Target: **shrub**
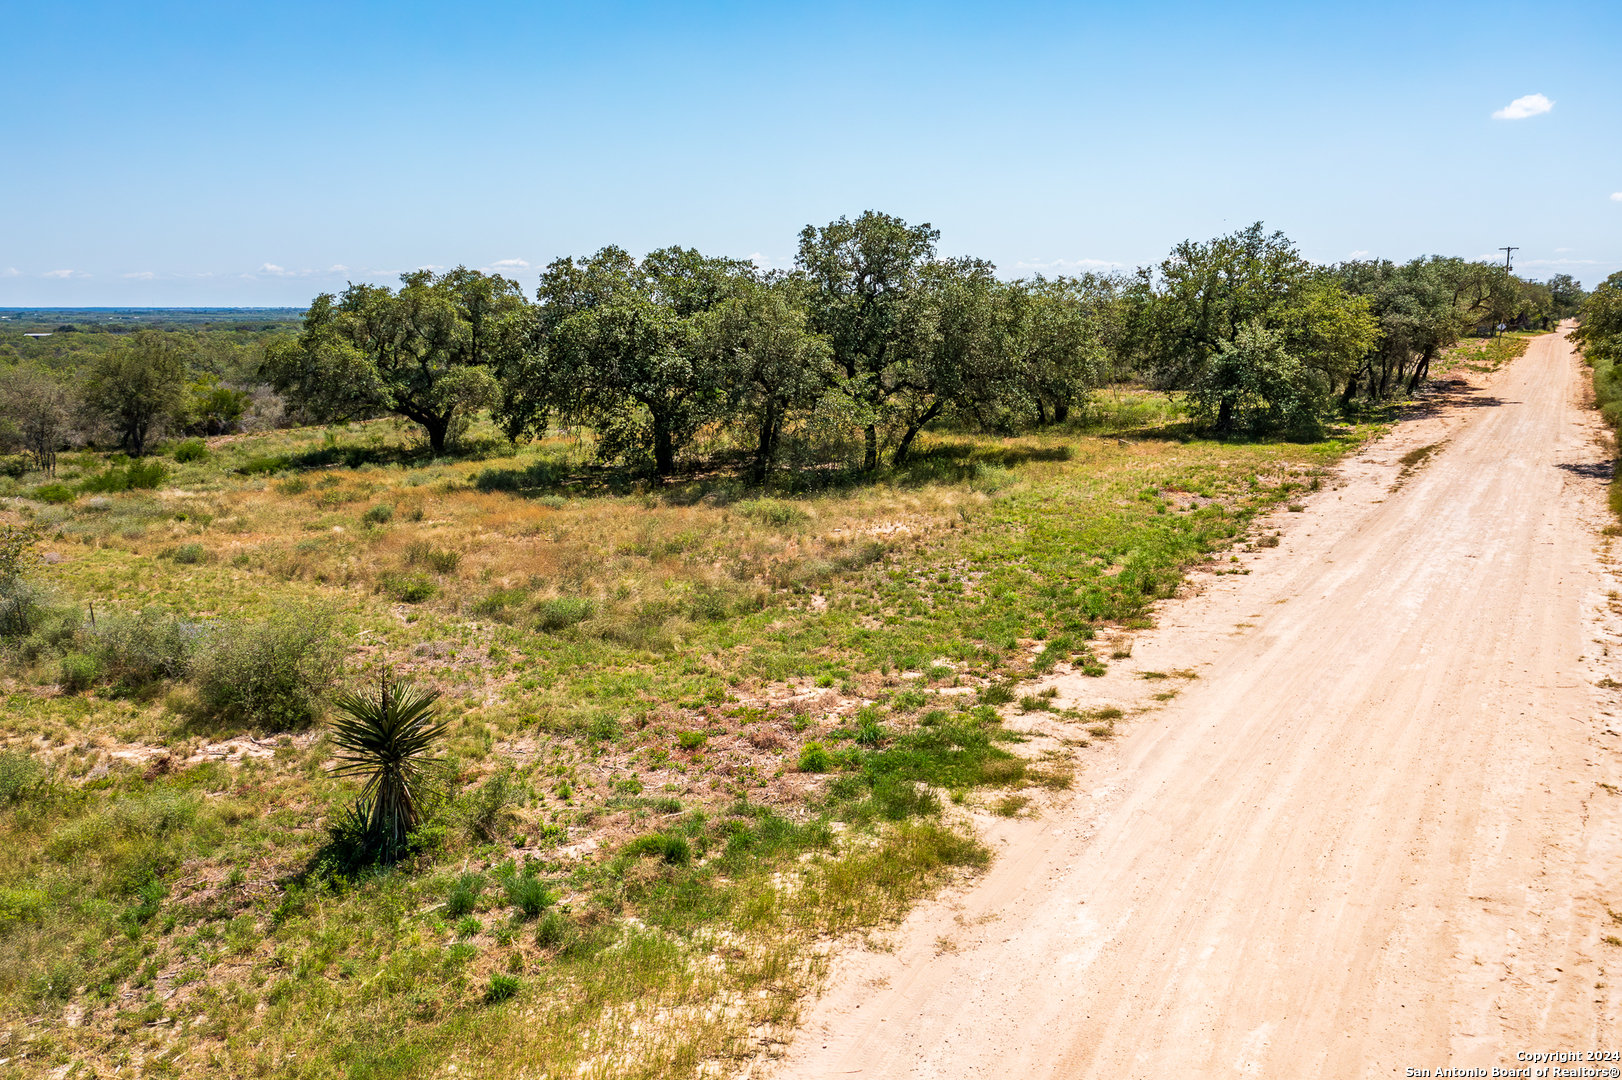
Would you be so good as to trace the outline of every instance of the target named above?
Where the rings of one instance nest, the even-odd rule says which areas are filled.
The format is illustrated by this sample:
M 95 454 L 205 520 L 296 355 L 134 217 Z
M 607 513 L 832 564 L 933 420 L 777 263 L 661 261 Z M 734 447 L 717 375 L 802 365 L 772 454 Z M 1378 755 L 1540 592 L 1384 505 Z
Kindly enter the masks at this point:
M 523 794 L 520 786 L 514 779 L 510 767 L 496 773 L 482 785 L 462 797 L 460 809 L 463 826 L 473 838 L 486 843 L 493 842 L 514 816 L 514 807 L 520 804 Z
M 556 895 L 547 888 L 544 882 L 531 874 L 509 876 L 502 884 L 508 900 L 518 911 L 522 918 L 527 920 L 536 918 L 556 900 Z
M 96 657 L 76 652 L 63 656 L 60 663 L 59 685 L 65 693 L 79 693 L 89 689 L 98 681 L 102 673 L 101 665 Z
M 162 679 L 180 679 L 188 676 L 203 631 L 201 626 L 151 612 L 105 617 L 91 635 L 91 653 L 100 664 L 107 678 L 129 687 L 138 687 Z
M 1005 683 L 993 683 L 981 689 L 978 694 L 978 703 L 983 705 L 998 706 L 1012 702 L 1015 698 L 1014 691 Z
M 76 496 L 72 489 L 61 483 L 50 483 L 34 488 L 31 497 L 37 501 L 55 504 L 63 504 L 73 501 Z
M 417 541 L 408 545 L 405 554 L 405 561 L 408 566 L 424 566 L 433 572 L 439 574 L 453 573 L 460 565 L 461 556 L 459 552 L 436 548 L 425 542 Z
M 556 946 L 562 944 L 567 939 L 569 926 L 567 919 L 556 911 L 551 911 L 537 924 L 534 943 L 543 948 Z
M 822 773 L 827 772 L 832 768 L 833 762 L 832 757 L 824 747 L 818 742 L 808 742 L 802 748 L 798 758 L 797 768 L 800 772 L 809 773 Z
M 420 573 L 408 573 L 386 572 L 378 577 L 378 590 L 396 601 L 404 603 L 419 603 L 430 599 L 437 591 L 438 585 L 425 575 Z
M 28 455 L 18 454 L 10 455 L 0 455 L 0 475 L 16 479 L 23 477 L 34 465 Z
M 41 791 L 46 785 L 48 778 L 45 768 L 28 755 L 13 751 L 0 752 L 0 805 L 10 805 L 24 801 Z
M 677 740 L 680 747 L 685 750 L 695 750 L 703 746 L 708 737 L 707 733 L 700 731 L 684 731 L 677 734 Z
M 239 473 L 250 475 L 279 472 L 287 469 L 290 463 L 286 456 L 256 456 L 248 460 L 237 467 Z
M 113 466 L 100 474 L 89 477 L 80 482 L 80 490 L 89 493 L 113 493 L 136 489 L 157 489 L 169 477 L 168 468 L 162 462 L 154 460 L 145 462 L 132 462 L 123 467 Z
M 737 504 L 738 512 L 750 519 L 768 526 L 780 528 L 799 524 L 810 520 L 810 515 L 792 504 L 773 499 L 760 499 Z
M 373 525 L 381 525 L 389 523 L 392 519 L 394 514 L 394 507 L 389 504 L 379 504 L 368 509 L 362 516 L 363 522 Z
M 459 918 L 467 915 L 474 910 L 486 884 L 484 876 L 478 873 L 466 873 L 456 880 L 447 896 L 445 908 L 447 915 L 452 918 Z
M 189 543 L 176 548 L 171 557 L 174 562 L 184 565 L 196 565 L 206 561 L 208 554 L 205 548 L 201 544 L 195 543 Z
M 290 730 L 306 726 L 319 718 L 326 695 L 342 668 L 342 653 L 334 635 L 331 617 L 317 609 L 287 608 L 258 624 L 227 624 L 217 629 L 197 658 L 197 689 L 204 706 L 218 717 L 274 730 Z
M 211 455 L 202 439 L 193 438 L 182 441 L 175 448 L 172 455 L 175 461 L 182 464 L 207 461 Z
M 692 855 L 691 846 L 686 837 L 661 833 L 652 833 L 632 841 L 622 849 L 622 854 L 632 857 L 655 855 L 661 858 L 664 862 L 674 865 L 685 865 L 691 862 Z
M 483 998 L 487 1004 L 495 1004 L 510 999 L 521 989 L 522 981 L 516 976 L 499 973 L 491 973 L 490 982 Z
M 564 629 L 583 621 L 592 615 L 595 606 L 590 600 L 582 598 L 563 597 L 540 600 L 534 607 L 537 615 L 536 630 L 553 632 Z

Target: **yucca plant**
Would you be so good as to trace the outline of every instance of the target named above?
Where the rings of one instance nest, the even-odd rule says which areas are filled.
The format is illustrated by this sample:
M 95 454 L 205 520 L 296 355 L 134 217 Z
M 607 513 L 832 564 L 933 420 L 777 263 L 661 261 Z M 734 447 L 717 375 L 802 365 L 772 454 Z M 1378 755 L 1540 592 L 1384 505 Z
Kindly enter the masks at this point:
M 434 759 L 430 755 L 435 742 L 447 727 L 437 721 L 434 705 L 440 695 L 437 691 L 419 689 L 406 682 L 390 682 L 385 670 L 375 699 L 346 691 L 335 696 L 333 703 L 340 715 L 331 728 L 331 739 L 338 749 L 335 775 L 367 777 L 356 808 L 365 819 L 368 838 L 385 860 L 393 860 L 403 852 L 408 835 L 419 822 Z

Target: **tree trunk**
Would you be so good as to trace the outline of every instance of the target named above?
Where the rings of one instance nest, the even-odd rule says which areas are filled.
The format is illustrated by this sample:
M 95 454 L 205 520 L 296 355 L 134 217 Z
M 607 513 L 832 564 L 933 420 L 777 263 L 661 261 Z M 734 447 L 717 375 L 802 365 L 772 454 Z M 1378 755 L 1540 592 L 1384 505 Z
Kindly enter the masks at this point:
M 878 463 L 876 426 L 870 424 L 864 428 L 865 448 L 863 472 L 871 472 L 876 469 Z
M 1220 402 L 1216 428 L 1219 434 L 1227 434 L 1231 431 L 1233 424 L 1233 404 L 1231 400 L 1225 398 Z
M 938 400 L 930 406 L 915 423 L 909 425 L 894 453 L 892 460 L 894 466 L 899 467 L 905 463 L 912 442 L 923 426 L 940 414 L 942 406 Z
M 1343 410 L 1348 408 L 1355 397 L 1357 388 L 1360 381 L 1361 371 L 1360 369 L 1352 374 L 1349 378 L 1341 398 L 1341 406 Z
M 769 401 L 761 424 L 757 446 L 751 471 L 754 482 L 764 484 L 770 469 L 780 439 L 781 417 L 777 401 Z
M 1047 412 L 1045 404 L 1040 394 L 1034 394 L 1033 398 L 1038 416 L 1038 422 L 1039 426 L 1046 426 L 1048 422 Z
M 436 457 L 442 456 L 445 452 L 450 424 L 450 416 L 428 416 L 419 421 L 424 427 L 427 433 L 432 454 Z
M 1426 350 L 1415 367 L 1407 387 L 1407 393 L 1412 394 L 1423 379 L 1428 376 L 1428 369 L 1431 358 L 1431 350 Z
M 674 450 L 673 439 L 667 423 L 655 416 L 653 428 L 655 465 L 657 475 L 664 477 L 671 475 L 674 471 Z
M 1070 407 L 1069 402 L 1064 400 L 1056 400 L 1053 408 L 1054 422 L 1058 424 L 1064 423 L 1068 418 Z

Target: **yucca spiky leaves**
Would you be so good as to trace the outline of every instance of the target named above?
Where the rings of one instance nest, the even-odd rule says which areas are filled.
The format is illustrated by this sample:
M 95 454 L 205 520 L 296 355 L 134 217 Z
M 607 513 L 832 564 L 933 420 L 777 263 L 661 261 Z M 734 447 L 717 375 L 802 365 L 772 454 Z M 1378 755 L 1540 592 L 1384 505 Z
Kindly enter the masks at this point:
M 376 698 L 343 691 L 333 701 L 340 715 L 332 724 L 331 738 L 338 751 L 335 775 L 368 777 L 356 808 L 366 817 L 368 834 L 386 860 L 396 858 L 403 851 L 408 834 L 419 822 L 433 745 L 447 726 L 436 721 L 434 705 L 440 693 L 416 688 L 409 683 L 389 681 L 386 671 L 380 680 Z

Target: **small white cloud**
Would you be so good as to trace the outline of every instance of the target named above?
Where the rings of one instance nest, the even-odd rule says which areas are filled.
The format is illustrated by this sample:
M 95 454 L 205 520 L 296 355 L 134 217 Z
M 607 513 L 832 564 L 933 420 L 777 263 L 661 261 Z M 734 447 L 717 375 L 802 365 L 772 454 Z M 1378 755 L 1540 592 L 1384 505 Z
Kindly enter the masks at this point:
M 516 269 L 527 269 L 531 265 L 524 259 L 515 259 L 497 260 L 492 266 L 499 268 Z
M 333 266 L 329 267 L 327 273 L 337 274 L 338 273 L 347 273 L 349 269 L 347 266 L 340 264 L 334 264 Z
M 0 276 L 7 277 L 14 277 L 21 276 L 21 271 L 13 267 L 8 267 L 3 270 L 0 270 Z
M 1622 191 L 1611 194 L 1610 199 L 1611 201 L 1622 202 Z
M 262 265 L 259 272 L 276 276 L 291 276 L 289 271 L 280 266 L 268 262 Z
M 1365 258 L 1369 256 L 1370 252 L 1366 250 L 1358 250 L 1350 253 L 1348 258 L 1355 259 Z
M 126 273 L 121 276 L 126 279 L 143 280 L 153 280 L 155 276 L 154 272 L 150 271 L 136 272 Z
M 44 272 L 43 276 L 47 278 L 66 279 L 72 277 L 75 272 L 70 269 L 57 270 Z
M 1028 261 L 1018 261 L 1013 268 L 1017 270 L 1063 273 L 1068 272 L 1119 268 L 1125 264 L 1097 259 L 1088 259 L 1072 260 L 1058 259 L 1046 262 Z
M 1493 119 L 1508 120 L 1518 120 L 1549 112 L 1554 103 L 1543 94 L 1539 93 L 1524 96 L 1516 99 L 1507 106 L 1492 113 Z

